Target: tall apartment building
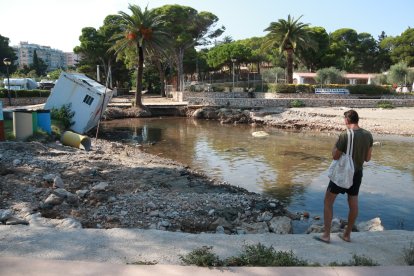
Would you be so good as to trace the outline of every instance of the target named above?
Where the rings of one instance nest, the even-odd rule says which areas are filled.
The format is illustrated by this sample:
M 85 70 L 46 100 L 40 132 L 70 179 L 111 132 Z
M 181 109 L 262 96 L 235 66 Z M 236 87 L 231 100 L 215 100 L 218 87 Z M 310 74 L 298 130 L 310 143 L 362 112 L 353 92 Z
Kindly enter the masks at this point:
M 80 55 L 76 54 L 72 52 L 64 52 L 65 56 L 66 66 L 68 67 L 72 67 L 76 66 L 78 62 L 80 59 Z
M 25 42 L 20 42 L 18 46 L 13 47 L 16 53 L 18 60 L 17 58 L 18 67 L 22 69 L 25 65 L 30 66 L 33 62 L 33 58 L 35 50 L 37 55 L 37 56 L 43 60 L 48 66 L 47 71 L 55 70 L 61 68 L 65 69 L 69 66 L 73 66 L 76 59 L 73 53 L 64 53 L 62 50 L 53 49 L 49 46 L 44 46 L 36 44 Z M 67 54 L 71 56 L 68 64 Z

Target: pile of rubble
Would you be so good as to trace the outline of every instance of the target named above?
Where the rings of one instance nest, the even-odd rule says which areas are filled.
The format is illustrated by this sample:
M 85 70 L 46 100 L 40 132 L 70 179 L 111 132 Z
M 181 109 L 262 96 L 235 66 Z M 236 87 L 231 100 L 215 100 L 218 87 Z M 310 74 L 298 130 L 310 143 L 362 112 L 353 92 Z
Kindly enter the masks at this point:
M 290 214 L 278 200 L 254 193 L 249 192 L 244 189 L 217 182 L 178 163 L 142 152 L 139 146 L 132 146 L 100 140 L 93 140 L 93 150 L 86 151 L 64 146 L 59 143 L 44 144 L 37 142 L 0 142 L 0 222 L 4 224 L 27 224 L 31 226 L 40 226 L 66 228 L 132 228 L 155 229 L 196 233 L 205 232 L 235 234 L 271 232 L 281 234 L 292 233 L 292 221 L 298 216 Z

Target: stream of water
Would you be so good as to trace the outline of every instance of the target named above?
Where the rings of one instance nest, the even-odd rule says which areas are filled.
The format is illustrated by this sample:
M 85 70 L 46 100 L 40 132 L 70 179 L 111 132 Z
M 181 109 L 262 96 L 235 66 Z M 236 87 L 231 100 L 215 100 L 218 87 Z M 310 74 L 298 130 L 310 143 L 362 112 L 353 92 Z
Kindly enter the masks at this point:
M 145 151 L 181 162 L 212 177 L 246 189 L 253 192 L 268 194 L 280 200 L 293 212 L 309 212 L 312 219 L 294 222 L 295 233 L 303 233 L 312 222 L 314 216 L 323 217 L 323 198 L 328 182 L 327 169 L 331 161 L 330 151 L 338 136 L 333 134 L 309 132 L 290 132 L 269 128 L 256 129 L 245 125 L 222 125 L 214 121 L 195 120 L 186 118 L 152 118 L 148 119 L 127 119 L 104 122 L 101 131 L 102 137 L 128 143 L 141 143 Z M 374 146 L 372 161 L 365 164 L 363 181 L 360 192 L 360 212 L 357 223 L 379 216 L 385 229 L 397 229 L 414 230 L 414 138 L 378 136 L 374 135 L 374 140 L 381 142 L 381 146 Z M 348 210 L 346 196 L 339 196 L 334 207 L 334 216 L 346 219 Z M 253 137 L 252 132 L 262 130 L 269 132 L 269 136 L 262 138 Z

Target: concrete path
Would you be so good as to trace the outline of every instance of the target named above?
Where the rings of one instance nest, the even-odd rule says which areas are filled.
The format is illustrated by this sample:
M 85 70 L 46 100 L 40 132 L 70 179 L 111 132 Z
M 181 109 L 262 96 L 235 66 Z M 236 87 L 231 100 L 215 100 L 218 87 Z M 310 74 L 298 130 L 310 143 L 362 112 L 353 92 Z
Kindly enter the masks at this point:
M 12 257 L 0 257 L 0 275 L 15 276 L 25 276 L 29 275 L 36 276 L 63 275 L 67 276 L 90 275 L 111 276 L 115 275 L 120 276 L 152 276 L 157 275 L 170 276 L 181 276 L 185 275 L 198 276 L 209 276 L 213 275 L 228 276 L 249 276 L 253 275 L 258 276 L 264 275 L 281 276 L 302 276 L 306 275 L 325 276 L 347 276 L 351 275 L 355 276 L 359 275 L 368 276 L 386 276 L 391 275 L 406 276 L 410 276 L 414 275 L 414 267 L 404 266 L 361 267 L 246 267 L 214 268 L 204 268 L 192 266 L 162 265 L 155 265 L 151 266 L 145 265 L 124 265 L 105 263 L 82 262 L 76 261 L 64 261 L 20 258 Z
M 403 249 L 410 247 L 410 242 L 414 242 L 414 232 L 398 230 L 379 232 L 367 232 L 353 233 L 353 242 L 349 243 L 342 241 L 333 233 L 331 243 L 327 244 L 314 240 L 311 235 L 300 234 L 290 235 L 263 234 L 245 235 L 203 234 L 193 234 L 152 230 L 128 229 L 76 229 L 64 230 L 52 228 L 41 228 L 30 226 L 8 226 L 2 225 L 0 229 L 0 257 L 21 257 L 57 260 L 101 262 L 123 264 L 141 262 L 155 262 L 159 264 L 174 265 L 181 265 L 179 256 L 184 255 L 201 246 L 213 246 L 213 252 L 221 258 L 239 255 L 244 244 L 254 244 L 261 243 L 267 246 L 273 246 L 276 251 L 292 251 L 298 257 L 311 263 L 318 263 L 322 265 L 327 265 L 333 262 L 341 263 L 350 261 L 353 254 L 370 258 L 381 265 L 394 266 L 405 265 L 403 257 Z

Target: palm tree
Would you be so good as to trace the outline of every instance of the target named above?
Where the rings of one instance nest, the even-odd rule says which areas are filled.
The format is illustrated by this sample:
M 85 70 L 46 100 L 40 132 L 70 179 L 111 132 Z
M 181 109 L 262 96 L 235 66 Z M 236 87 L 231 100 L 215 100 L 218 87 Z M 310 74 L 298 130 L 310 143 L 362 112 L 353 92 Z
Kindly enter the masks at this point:
M 269 32 L 266 37 L 265 47 L 271 47 L 278 46 L 280 53 L 285 52 L 286 56 L 287 70 L 287 77 L 288 83 L 293 83 L 293 57 L 296 49 L 307 46 L 310 41 L 309 35 L 310 31 L 308 27 L 310 25 L 298 22 L 302 16 L 295 20 L 294 18 L 289 15 L 287 20 L 281 19 L 277 22 L 271 22 L 269 27 L 263 30 Z
M 162 51 L 162 46 L 166 45 L 167 34 L 163 30 L 163 25 L 164 23 L 161 17 L 154 12 L 154 10 L 148 10 L 147 7 L 143 10 L 137 5 L 129 4 L 129 10 L 133 13 L 130 15 L 121 11 L 119 13 L 120 19 L 121 31 L 113 36 L 115 43 L 110 49 L 110 51 L 114 51 L 118 59 L 127 56 L 132 49 L 136 57 L 135 64 L 137 71 L 136 83 L 137 87 L 135 95 L 135 106 L 143 109 L 142 98 L 142 86 L 144 62 L 144 53 L 150 53 L 154 51 Z

